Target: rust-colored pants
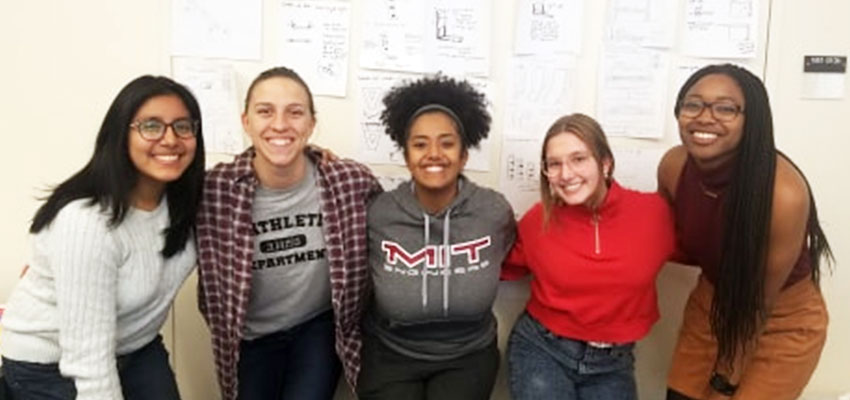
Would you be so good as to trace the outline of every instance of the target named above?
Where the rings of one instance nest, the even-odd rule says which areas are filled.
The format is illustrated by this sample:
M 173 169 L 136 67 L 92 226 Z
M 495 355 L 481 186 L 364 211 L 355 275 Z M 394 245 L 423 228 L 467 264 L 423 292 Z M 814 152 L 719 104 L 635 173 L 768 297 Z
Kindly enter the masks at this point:
M 777 299 L 767 323 L 758 340 L 757 349 L 744 367 L 738 389 L 732 399 L 751 400 L 770 400 L 797 399 L 809 380 L 817 364 L 825 342 L 828 317 L 821 293 L 810 279 L 804 279 L 783 290 Z M 717 344 L 709 326 L 709 314 L 714 287 L 701 276 L 685 307 L 683 321 L 668 377 L 668 387 L 694 399 L 726 398 L 713 391 L 708 383 L 715 364 Z

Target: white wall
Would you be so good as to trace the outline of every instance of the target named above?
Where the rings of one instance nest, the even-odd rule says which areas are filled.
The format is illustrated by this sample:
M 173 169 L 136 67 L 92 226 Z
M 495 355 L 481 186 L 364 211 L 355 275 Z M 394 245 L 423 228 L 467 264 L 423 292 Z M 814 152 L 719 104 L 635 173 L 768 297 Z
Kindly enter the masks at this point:
M 0 241 L 5 251 L 0 254 L 0 303 L 10 292 L 29 253 L 26 228 L 46 185 L 57 183 L 79 169 L 89 157 L 96 132 L 110 101 L 124 83 L 143 73 L 170 74 L 169 41 L 170 1 L 91 0 L 80 2 L 45 0 L 36 2 L 0 1 L 0 116 L 5 144 L 0 161 L 5 193 L 0 198 Z M 833 275 L 824 274 L 823 286 L 832 317 L 829 340 L 820 364 L 806 392 L 810 399 L 835 398 L 837 393 L 850 391 L 846 369 L 850 348 L 850 320 L 847 306 L 850 295 L 850 277 L 842 268 L 850 253 L 844 245 L 850 241 L 850 211 L 842 202 L 850 192 L 839 161 L 850 140 L 845 118 L 850 110 L 850 94 L 841 101 L 806 101 L 799 98 L 803 54 L 850 54 L 850 0 L 764 1 L 760 20 L 767 26 L 761 33 L 768 45 L 751 64 L 765 75 L 775 112 L 778 145 L 805 170 L 817 198 L 823 222 L 839 262 Z M 206 329 L 196 310 L 194 276 L 177 298 L 174 315 L 166 331 L 183 397 L 188 400 L 215 398 L 216 387 Z M 684 299 L 697 273 L 693 268 L 669 265 L 658 278 L 662 319 L 637 349 L 639 385 L 642 399 L 660 398 Z M 361 1 L 353 0 L 349 98 L 317 98 L 320 120 L 315 140 L 344 155 L 355 156 L 356 109 L 351 97 L 361 28 L 357 23 L 362 9 Z M 579 85 L 577 110 L 594 114 L 596 71 L 606 2 L 586 0 L 584 50 L 578 62 Z M 493 0 L 492 80 L 496 89 L 504 86 L 512 33 L 513 1 Z M 497 303 L 502 343 L 528 292 L 522 283 L 504 283 Z M 269 58 L 260 63 L 236 62 L 240 90 L 244 91 L 254 74 L 275 62 Z M 661 141 L 614 140 L 614 144 L 665 148 L 679 141 L 670 130 Z M 494 144 L 499 142 L 504 98 L 497 90 L 494 96 Z M 498 185 L 498 172 L 470 174 L 475 180 L 491 186 Z M 508 398 L 501 374 L 494 399 Z M 492 166 L 498 165 L 498 145 L 492 153 Z M 272 0 L 266 0 L 266 14 L 273 14 Z M 273 27 L 266 23 L 265 37 L 273 37 Z M 267 57 L 273 40 L 263 40 Z M 676 87 L 670 87 L 670 105 Z M 379 171 L 398 170 L 382 166 Z
M 830 314 L 830 326 L 826 345 L 817 370 L 809 384 L 807 392 L 811 399 L 836 399 L 838 393 L 850 393 L 848 362 L 850 358 L 850 282 L 850 228 L 847 223 L 850 219 L 850 207 L 847 203 L 850 186 L 844 161 L 850 144 L 850 130 L 846 126 L 850 108 L 850 82 L 845 83 L 844 98 L 840 100 L 807 100 L 801 98 L 803 55 L 839 55 L 850 56 L 850 0 L 811 0 L 807 1 L 774 1 L 767 65 L 766 80 L 774 111 L 777 147 L 790 156 L 806 174 L 816 198 L 820 218 L 838 262 L 832 274 L 824 273 L 822 287 Z

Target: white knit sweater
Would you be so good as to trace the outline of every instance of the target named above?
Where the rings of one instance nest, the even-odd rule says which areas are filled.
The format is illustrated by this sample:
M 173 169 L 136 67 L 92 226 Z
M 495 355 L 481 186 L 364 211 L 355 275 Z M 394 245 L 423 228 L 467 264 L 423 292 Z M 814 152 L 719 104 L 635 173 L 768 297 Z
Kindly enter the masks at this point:
M 7 359 L 43 363 L 58 363 L 61 374 L 74 380 L 79 399 L 122 399 L 120 383 L 116 367 L 116 356 L 133 352 L 153 340 L 163 325 L 173 299 L 195 264 L 196 256 L 194 240 L 190 239 L 185 250 L 166 260 L 160 253 L 166 239 L 163 231 L 169 222 L 167 202 L 163 199 L 157 209 L 149 212 L 131 208 L 121 224 L 113 228 L 108 226 L 109 214 L 100 211 L 98 206 L 86 206 L 87 200 L 77 200 L 66 205 L 48 227 L 32 237 L 33 252 L 29 270 L 12 293 L 2 320 L 3 328 L 0 340 L 0 351 Z

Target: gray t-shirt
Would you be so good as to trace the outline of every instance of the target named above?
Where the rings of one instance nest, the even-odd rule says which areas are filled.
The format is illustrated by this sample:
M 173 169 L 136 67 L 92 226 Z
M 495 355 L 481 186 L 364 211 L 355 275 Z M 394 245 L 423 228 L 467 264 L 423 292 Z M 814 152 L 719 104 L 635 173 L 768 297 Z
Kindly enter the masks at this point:
M 308 162 L 308 169 L 304 179 L 294 187 L 282 190 L 257 187 L 252 212 L 255 237 L 250 301 L 245 322 L 244 339 L 249 340 L 293 327 L 331 308 L 331 296 L 327 252 L 322 231 L 322 218 L 315 166 Z

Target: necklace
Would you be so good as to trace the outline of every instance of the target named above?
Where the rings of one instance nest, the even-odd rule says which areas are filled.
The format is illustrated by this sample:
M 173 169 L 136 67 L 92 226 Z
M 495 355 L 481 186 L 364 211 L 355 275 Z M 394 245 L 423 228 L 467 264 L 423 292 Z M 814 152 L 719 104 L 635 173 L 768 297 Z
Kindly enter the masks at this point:
M 699 181 L 699 184 L 702 191 L 704 195 L 713 199 L 717 199 L 719 196 L 719 192 L 715 191 L 709 190 L 706 186 L 702 181 Z

